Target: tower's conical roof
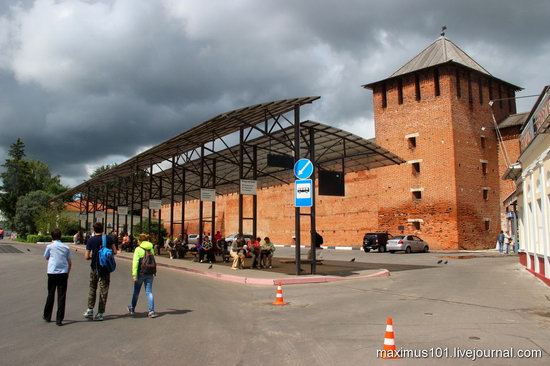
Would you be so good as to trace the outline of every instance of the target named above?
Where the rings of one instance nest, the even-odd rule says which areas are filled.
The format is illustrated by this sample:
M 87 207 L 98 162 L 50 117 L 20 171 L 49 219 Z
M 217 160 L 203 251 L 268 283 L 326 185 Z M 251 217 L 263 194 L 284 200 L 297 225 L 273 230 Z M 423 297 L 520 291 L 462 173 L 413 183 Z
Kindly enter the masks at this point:
M 511 86 L 516 90 L 522 90 L 522 88 L 495 77 L 479 64 L 458 46 L 442 35 L 417 55 L 387 78 L 382 80 L 363 85 L 364 88 L 372 88 L 377 84 L 382 81 L 395 78 L 421 70 L 443 64 L 457 64 L 469 69 L 473 70 L 500 81 Z
M 390 77 L 394 77 L 409 73 L 448 62 L 454 62 L 487 75 L 492 76 L 489 72 L 480 65 L 454 43 L 445 37 L 441 36 L 416 56 L 391 75 Z

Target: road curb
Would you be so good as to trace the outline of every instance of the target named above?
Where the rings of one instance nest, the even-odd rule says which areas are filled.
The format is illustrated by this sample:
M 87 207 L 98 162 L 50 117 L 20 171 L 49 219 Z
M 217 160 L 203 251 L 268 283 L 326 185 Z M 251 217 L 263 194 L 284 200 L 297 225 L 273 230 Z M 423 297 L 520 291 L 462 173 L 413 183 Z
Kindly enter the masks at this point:
M 294 278 L 264 278 L 244 277 L 226 274 L 211 272 L 166 264 L 157 262 L 157 266 L 181 271 L 213 279 L 222 281 L 247 285 L 265 286 L 284 285 L 311 284 L 335 282 L 349 280 L 362 279 L 390 277 L 390 271 L 386 269 L 380 269 L 380 271 L 366 275 L 352 276 L 348 277 L 326 276 L 302 276 Z M 132 258 L 121 256 L 116 258 L 132 261 Z

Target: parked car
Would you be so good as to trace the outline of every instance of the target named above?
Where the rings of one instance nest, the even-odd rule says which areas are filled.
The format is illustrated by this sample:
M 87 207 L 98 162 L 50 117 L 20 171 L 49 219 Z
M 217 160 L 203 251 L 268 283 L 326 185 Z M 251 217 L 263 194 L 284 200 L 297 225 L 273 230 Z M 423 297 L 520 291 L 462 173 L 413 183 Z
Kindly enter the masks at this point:
M 413 235 L 400 235 L 394 237 L 388 241 L 386 246 L 387 250 L 391 253 L 398 251 L 405 251 L 406 253 L 417 252 L 428 252 L 429 248 L 428 243 L 423 240 L 417 236 Z
M 388 240 L 394 236 L 386 232 L 375 232 L 373 233 L 365 233 L 363 240 L 363 248 L 365 252 L 370 252 L 370 250 L 377 250 L 380 252 L 387 252 L 386 247 Z
M 198 241 L 199 235 L 200 234 L 189 234 L 188 237 L 188 244 L 194 244 L 196 245 Z
M 239 234 L 237 233 L 235 233 L 225 237 L 225 240 L 228 246 L 230 247 L 232 244 L 234 240 L 236 240 Z M 245 243 L 247 244 L 251 241 L 253 240 L 253 236 L 248 234 L 243 234 L 244 240 L 245 238 Z

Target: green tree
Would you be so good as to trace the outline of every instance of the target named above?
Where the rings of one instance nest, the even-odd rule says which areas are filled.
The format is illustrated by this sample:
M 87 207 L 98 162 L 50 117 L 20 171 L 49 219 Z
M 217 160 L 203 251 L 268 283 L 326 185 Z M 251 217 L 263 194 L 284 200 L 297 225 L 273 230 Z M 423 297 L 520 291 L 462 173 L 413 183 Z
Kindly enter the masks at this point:
M 24 159 L 25 155 L 25 145 L 22 140 L 18 138 L 16 142 L 12 144 L 8 153 L 8 157 L 3 165 L 5 171 L 0 174 L 0 178 L 2 182 L 0 189 L 0 209 L 6 217 L 8 222 L 13 226 L 15 219 L 18 199 L 33 191 L 42 191 L 54 196 L 59 194 L 68 189 L 60 183 L 60 176 L 52 176 L 48 166 L 41 161 Z M 21 213 L 20 217 L 24 217 L 26 213 Z
M 134 237 L 136 237 L 136 239 L 140 232 L 141 233 L 155 234 L 155 236 L 158 232 L 159 226 L 158 221 L 151 221 L 151 231 L 148 230 L 149 226 L 149 222 L 148 218 L 144 218 L 143 222 L 142 223 L 138 223 L 133 226 L 132 231 L 134 233 Z M 165 225 L 161 225 L 161 233 L 162 237 L 166 237 L 167 236 L 167 232 L 164 226 Z
M 37 160 L 30 160 L 27 162 L 29 173 L 29 185 L 30 191 L 42 190 L 55 196 L 65 191 L 67 188 L 60 183 L 60 176 L 52 176 L 52 175 L 47 164 Z
M 16 211 L 16 205 L 18 198 L 31 191 L 29 186 L 30 174 L 28 163 L 23 159 L 25 155 L 24 151 L 25 147 L 24 143 L 18 138 L 16 142 L 11 145 L 8 153 L 8 157 L 3 165 L 4 171 L 0 176 L 2 183 L 0 197 L 0 209 L 3 213 L 9 222 L 13 222 Z
M 117 165 L 115 162 L 114 164 L 110 164 L 102 165 L 96 168 L 90 176 L 90 178 L 93 178 L 108 170 L 117 166 Z
M 16 213 L 13 222 L 18 234 L 25 238 L 27 234 L 36 232 L 36 222 L 41 212 L 48 208 L 48 202 L 52 196 L 46 192 L 42 191 L 34 191 L 18 198 L 16 206 Z

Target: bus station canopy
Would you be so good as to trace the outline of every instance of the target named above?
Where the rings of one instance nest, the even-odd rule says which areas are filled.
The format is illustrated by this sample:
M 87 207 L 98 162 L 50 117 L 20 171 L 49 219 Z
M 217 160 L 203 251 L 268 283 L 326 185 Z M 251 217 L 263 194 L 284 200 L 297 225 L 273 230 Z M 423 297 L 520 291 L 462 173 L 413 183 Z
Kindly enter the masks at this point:
M 292 169 L 268 166 L 268 155 L 281 155 L 294 158 L 295 124 L 299 119 L 299 108 L 320 98 L 313 96 L 263 103 L 221 114 L 145 151 L 65 192 L 56 198 L 79 196 L 87 201 L 97 200 L 105 203 L 109 209 L 121 204 L 141 204 L 151 198 L 162 199 L 163 204 L 200 199 L 200 188 L 216 188 L 216 194 L 239 193 L 240 179 L 256 179 L 258 189 L 283 184 L 288 184 L 294 181 Z M 308 120 L 299 122 L 301 157 L 309 157 L 310 143 L 314 142 L 314 161 L 318 169 L 340 171 L 347 173 L 404 163 L 403 159 L 375 144 L 374 140 L 365 139 L 351 133 L 329 125 Z M 142 181 L 154 181 L 154 187 L 144 194 L 137 185 Z M 130 198 L 125 200 L 120 198 L 121 194 Z

